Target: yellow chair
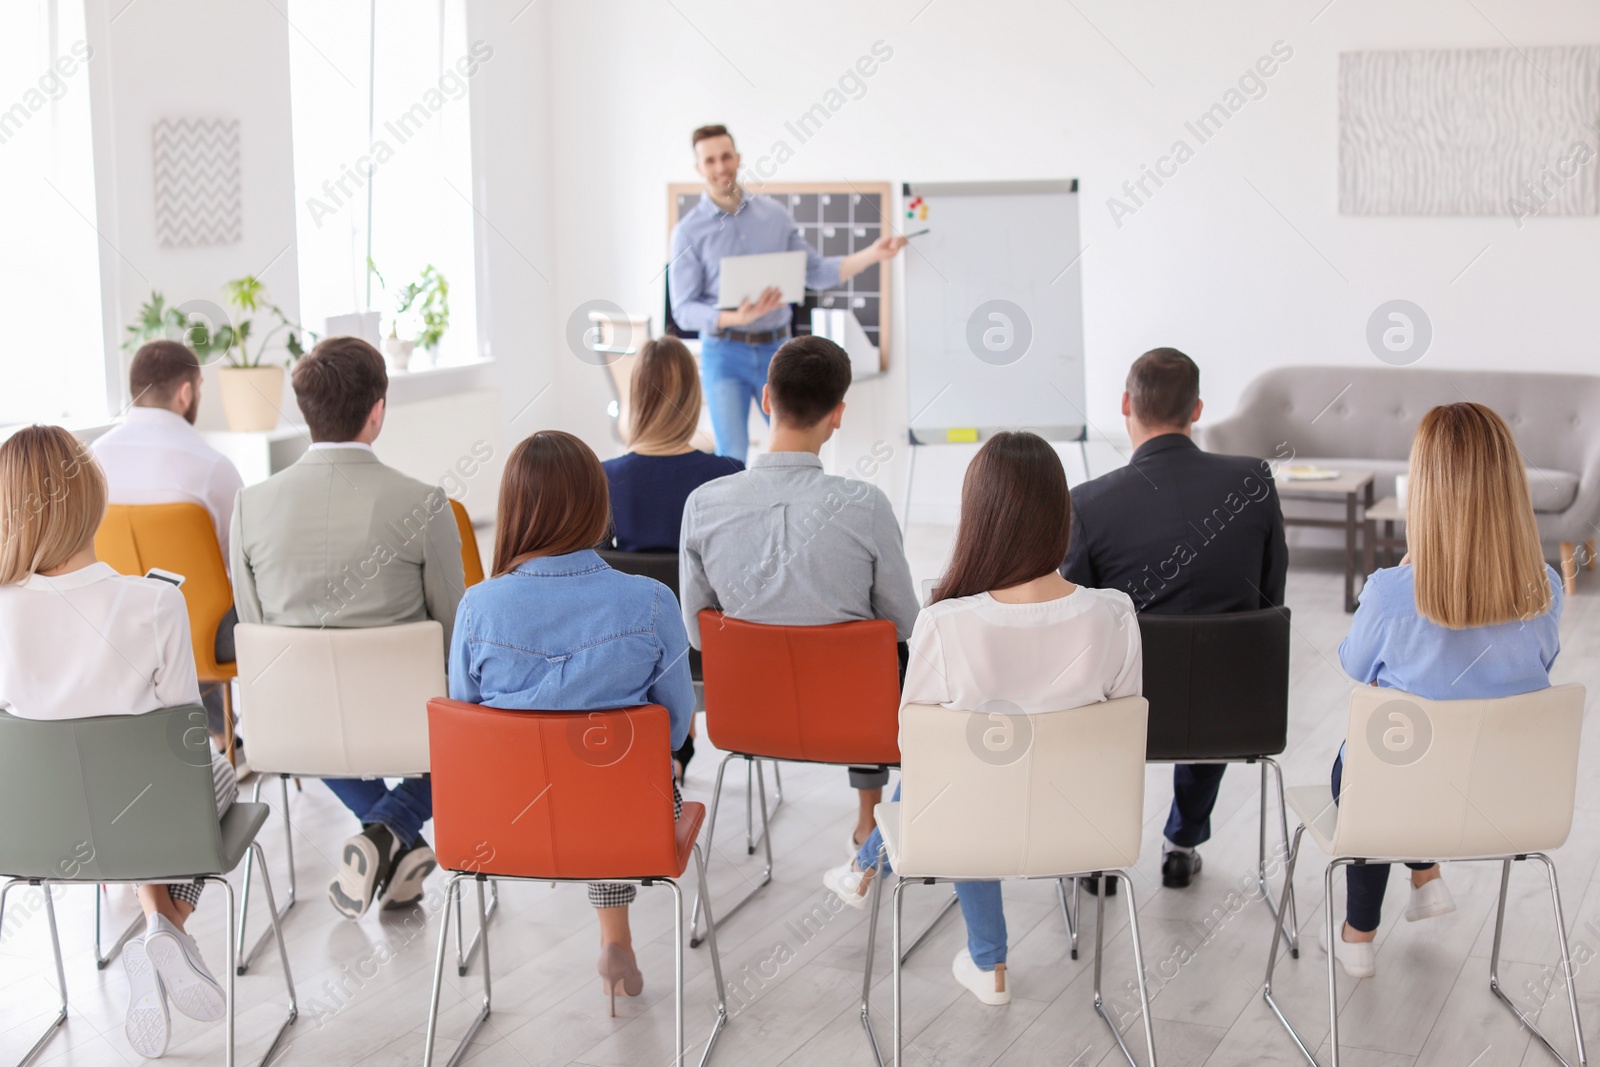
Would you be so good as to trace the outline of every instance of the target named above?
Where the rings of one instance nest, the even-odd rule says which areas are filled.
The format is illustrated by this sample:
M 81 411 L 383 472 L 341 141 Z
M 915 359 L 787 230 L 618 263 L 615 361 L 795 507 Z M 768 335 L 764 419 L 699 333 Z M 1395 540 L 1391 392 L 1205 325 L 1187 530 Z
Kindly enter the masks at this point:
M 451 505 L 460 536 L 465 585 L 470 587 L 482 581 L 485 575 L 475 533 L 465 508 L 459 501 L 451 499 Z
M 218 663 L 215 658 L 215 640 L 218 627 L 233 605 L 233 593 L 212 519 L 206 509 L 194 502 L 151 505 L 110 505 L 95 537 L 96 557 L 123 574 L 142 575 L 155 567 L 185 576 L 181 589 L 187 605 L 197 677 L 202 684 L 222 684 L 226 756 L 232 762 L 234 745 L 231 682 L 238 675 L 236 663 Z

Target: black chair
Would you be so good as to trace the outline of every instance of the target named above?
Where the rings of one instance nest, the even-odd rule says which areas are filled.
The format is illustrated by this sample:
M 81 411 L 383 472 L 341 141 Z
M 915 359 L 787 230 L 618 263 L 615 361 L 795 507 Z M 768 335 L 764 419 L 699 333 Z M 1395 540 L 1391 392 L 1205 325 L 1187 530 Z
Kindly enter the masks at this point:
M 1149 703 L 1147 761 L 1163 763 L 1258 763 L 1262 766 L 1257 880 L 1270 910 L 1282 922 L 1274 896 L 1267 887 L 1268 770 L 1275 773 L 1283 847 L 1278 862 L 1286 862 L 1290 848 L 1281 769 L 1272 757 L 1286 748 L 1289 678 L 1290 611 L 1286 607 L 1221 614 L 1177 616 L 1142 613 L 1138 616 L 1143 652 L 1143 695 Z M 1295 903 L 1292 888 L 1288 894 L 1286 934 L 1293 956 L 1298 957 Z M 1076 884 L 1073 910 L 1067 911 L 1064 885 L 1060 895 L 1076 955 Z

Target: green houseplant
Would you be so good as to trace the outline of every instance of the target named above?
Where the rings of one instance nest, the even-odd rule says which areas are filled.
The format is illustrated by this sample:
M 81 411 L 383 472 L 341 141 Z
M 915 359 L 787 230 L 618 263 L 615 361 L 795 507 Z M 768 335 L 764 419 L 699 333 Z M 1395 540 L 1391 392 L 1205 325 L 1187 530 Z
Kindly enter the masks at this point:
M 406 370 L 414 347 L 420 345 L 436 357 L 438 344 L 449 328 L 449 281 L 432 263 L 425 265 L 417 279 L 392 292 L 374 261 L 369 258 L 368 268 L 392 303 L 393 310 L 384 344 L 385 355 L 395 370 Z

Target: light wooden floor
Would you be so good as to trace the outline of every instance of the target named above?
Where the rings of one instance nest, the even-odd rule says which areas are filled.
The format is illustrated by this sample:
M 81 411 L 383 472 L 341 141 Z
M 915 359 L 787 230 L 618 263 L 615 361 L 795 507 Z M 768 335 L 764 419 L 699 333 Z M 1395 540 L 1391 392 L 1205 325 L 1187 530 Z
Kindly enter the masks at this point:
M 784 771 L 785 804 L 773 827 L 777 861 L 773 885 L 725 926 L 721 946 L 733 1014 L 713 1062 L 743 1066 L 871 1064 L 858 1016 L 867 919 L 853 910 L 831 911 L 819 874 L 840 861 L 855 802 L 842 770 L 790 766 Z M 1167 1067 L 1297 1064 L 1303 1061 L 1259 995 L 1272 925 L 1253 888 L 1259 778 L 1236 766 L 1226 775 L 1201 876 L 1184 892 L 1159 889 L 1159 839 L 1170 796 L 1170 770 L 1151 768 L 1145 806 L 1145 850 L 1134 879 L 1159 1053 Z M 487 1067 L 671 1064 L 671 894 L 665 888 L 642 891 L 633 922 L 647 987 L 610 1019 L 594 971 L 598 930 L 581 888 L 511 885 L 493 927 L 494 1012 L 466 1063 Z M 324 895 L 339 841 L 353 828 L 342 808 L 319 783 L 292 799 L 300 902 L 284 927 L 302 1011 L 282 1063 L 394 1065 L 419 1064 L 439 916 L 435 901 L 424 919 L 371 915 L 359 923 L 338 922 Z M 1405 891 L 1397 874 L 1380 936 L 1377 977 L 1341 985 L 1341 1030 L 1351 1067 L 1507 1067 L 1554 1062 L 1489 994 L 1487 972 L 1497 868 L 1458 866 L 1445 872 L 1459 907 L 1454 915 L 1414 925 L 1399 919 Z M 908 1062 L 916 1067 L 1116 1064 L 1119 1055 L 1091 1006 L 1093 908 L 1080 960 L 1072 962 L 1050 883 L 1006 886 L 1013 1002 L 1005 1008 L 986 1008 L 956 986 L 948 966 L 964 939 L 960 920 L 950 916 L 906 967 Z M 1348 684 L 1335 653 L 1348 625 L 1334 572 L 1297 567 L 1288 576 L 1294 620 L 1290 744 L 1283 760 L 1289 784 L 1325 780 L 1343 731 Z M 122 1035 L 126 982 L 119 962 L 98 973 L 91 962 L 91 892 L 72 888 L 58 901 L 73 1013 L 40 1062 L 54 1064 L 138 1063 Z M 28 890 L 8 908 L 0 949 L 0 1063 L 19 1058 L 55 1011 L 47 926 L 36 890 Z M 1563 1047 L 1571 1048 L 1546 892 L 1537 868 L 1516 866 L 1502 976 L 1510 993 L 1542 1016 Z M 1600 777 L 1600 740 L 1590 728 L 1572 840 L 1555 854 L 1576 958 L 1584 965 L 1600 952 Z M 1305 952 L 1278 970 L 1281 999 L 1311 1041 L 1326 1041 L 1320 856 L 1310 847 L 1297 878 Z M 1600 688 L 1600 576 L 1585 573 L 1564 617 L 1556 679 Z M 266 955 L 238 983 L 240 1064 L 259 1058 L 287 1003 L 275 955 Z M 742 803 L 717 829 L 711 883 L 724 903 L 749 886 L 759 869 L 743 846 Z M 1124 896 L 1107 913 L 1106 995 L 1137 1035 Z M 171 1063 L 219 1064 L 221 1029 L 175 1016 Z M 689 1040 L 703 1043 L 713 1011 L 707 951 L 687 953 Z M 481 981 L 478 967 L 464 979 L 447 970 L 443 1039 L 453 1044 L 475 1011 Z M 908 545 L 918 579 L 935 575 L 950 541 L 948 528 L 913 527 Z M 214 969 L 221 973 L 223 908 L 214 890 L 192 924 Z M 1600 1048 L 1600 967 L 1582 965 L 1577 978 L 1590 1048 Z M 889 1035 L 886 908 L 873 992 L 879 1039 Z M 686 789 L 689 798 L 708 800 L 718 758 L 703 741 Z M 908 889 L 907 927 L 912 930 L 943 900 L 946 889 Z M 275 814 L 263 834 L 279 894 L 286 888 L 281 823 Z M 119 921 L 134 913 L 131 899 L 115 898 Z

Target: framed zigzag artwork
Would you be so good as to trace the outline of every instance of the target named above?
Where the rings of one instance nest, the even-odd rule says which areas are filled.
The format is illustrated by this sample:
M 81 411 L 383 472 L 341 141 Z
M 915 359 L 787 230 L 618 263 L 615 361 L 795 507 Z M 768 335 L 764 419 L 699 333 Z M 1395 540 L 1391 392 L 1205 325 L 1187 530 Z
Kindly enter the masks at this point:
M 160 119 L 154 125 L 154 208 L 158 240 L 162 247 L 185 247 L 236 243 L 242 238 L 240 142 L 238 119 Z

